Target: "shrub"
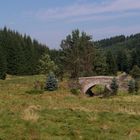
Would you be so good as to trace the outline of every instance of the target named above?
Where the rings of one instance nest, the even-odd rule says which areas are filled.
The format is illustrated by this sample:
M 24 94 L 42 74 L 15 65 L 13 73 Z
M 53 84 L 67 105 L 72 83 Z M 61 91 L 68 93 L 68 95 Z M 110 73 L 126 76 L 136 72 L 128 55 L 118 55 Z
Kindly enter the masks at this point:
M 43 90 L 44 88 L 44 83 L 40 81 L 35 81 L 34 84 L 34 89 L 39 90 Z
M 72 79 L 68 82 L 68 86 L 69 88 L 71 93 L 75 95 L 79 95 L 80 93 L 81 86 L 80 85 L 78 81 L 79 80 L 73 79 Z
M 78 89 L 71 89 L 70 92 L 74 95 L 79 95 L 80 94 L 80 90 Z
M 113 77 L 112 82 L 110 86 L 110 87 L 112 91 L 112 95 L 116 95 L 118 91 L 119 86 L 115 77 L 114 79 Z
M 57 69 L 57 67 L 55 63 L 53 62 L 55 61 L 52 61 L 49 54 L 45 53 L 41 56 L 41 59 L 39 61 L 38 69 L 40 73 L 45 74 L 52 72 L 51 71 L 55 72 Z
M 43 94 L 44 91 L 43 90 L 33 89 L 34 90 L 26 91 L 26 93 L 31 94 L 37 94 L 35 95 L 39 94 Z
M 0 72 L 0 78 L 1 80 L 5 80 L 6 78 L 6 73 L 4 72 Z
M 55 77 L 54 73 L 50 72 L 48 76 L 48 78 L 46 82 L 45 90 L 52 91 L 56 90 L 58 87 L 58 81 Z
M 130 80 L 128 84 L 128 89 L 129 93 L 134 93 L 135 91 L 135 80 Z
M 136 94 L 139 90 L 139 84 L 137 80 L 130 80 L 128 84 L 128 88 L 129 86 L 128 91 L 129 93 L 133 93 L 136 92 Z

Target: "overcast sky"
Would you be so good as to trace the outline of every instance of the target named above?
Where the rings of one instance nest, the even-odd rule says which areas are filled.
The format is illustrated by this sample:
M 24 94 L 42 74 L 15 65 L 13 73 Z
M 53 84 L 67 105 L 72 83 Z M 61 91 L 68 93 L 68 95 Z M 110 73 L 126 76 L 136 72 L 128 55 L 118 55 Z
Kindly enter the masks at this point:
M 51 48 L 59 48 L 60 43 L 62 39 L 64 39 L 67 34 L 71 33 L 71 31 L 78 28 L 82 31 L 84 31 L 93 36 L 93 40 L 96 40 L 112 36 L 121 34 L 128 35 L 140 32 L 140 0 L 0 0 L 0 28 L 6 26 L 18 31 L 23 34 L 26 33 L 32 37 L 47 45 Z

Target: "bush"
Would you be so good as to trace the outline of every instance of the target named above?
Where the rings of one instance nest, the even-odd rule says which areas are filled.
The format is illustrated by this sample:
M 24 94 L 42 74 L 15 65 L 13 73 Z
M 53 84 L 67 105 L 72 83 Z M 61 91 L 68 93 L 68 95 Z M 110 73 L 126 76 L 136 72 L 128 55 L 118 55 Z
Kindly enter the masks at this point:
M 139 90 L 139 85 L 138 81 L 134 80 L 130 80 L 128 84 L 128 88 L 129 86 L 128 91 L 129 93 L 133 93 L 136 92 L 136 94 Z
M 6 78 L 6 73 L 4 72 L 0 72 L 0 78 L 1 80 L 5 80 Z
M 44 83 L 40 81 L 35 81 L 34 84 L 34 89 L 39 90 L 44 90 Z
M 118 91 L 119 86 L 118 85 L 116 78 L 114 78 L 113 77 L 112 82 L 110 86 L 110 87 L 112 91 L 112 95 L 116 95 Z
M 39 94 L 43 94 L 44 91 L 42 90 L 32 89 L 34 90 L 26 91 L 26 93 L 31 94 L 37 94 L 35 95 Z
M 128 92 L 130 93 L 134 93 L 135 91 L 135 81 L 134 80 L 130 80 L 128 84 Z
M 69 88 L 71 93 L 75 95 L 79 95 L 81 92 L 80 91 L 81 87 L 78 81 L 79 80 L 73 79 L 72 79 L 68 82 L 68 86 Z
M 55 77 L 54 73 L 50 72 L 52 73 L 49 73 L 48 78 L 46 82 L 45 90 L 49 91 L 53 91 L 57 89 L 58 87 L 58 81 Z
M 79 95 L 80 94 L 80 90 L 78 89 L 71 89 L 70 92 L 74 95 Z

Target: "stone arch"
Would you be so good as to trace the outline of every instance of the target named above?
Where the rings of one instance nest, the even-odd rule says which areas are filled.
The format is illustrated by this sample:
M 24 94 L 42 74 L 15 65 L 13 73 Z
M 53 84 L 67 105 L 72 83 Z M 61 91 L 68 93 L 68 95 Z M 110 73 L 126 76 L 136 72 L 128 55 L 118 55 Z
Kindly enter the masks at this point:
M 107 90 L 108 88 L 111 92 L 110 85 L 111 83 L 113 78 L 115 78 L 112 76 L 95 76 L 91 77 L 80 77 L 79 79 L 79 83 L 81 86 L 81 91 L 82 93 L 86 93 L 87 90 L 96 85 L 103 85 L 107 87 Z M 132 78 L 129 78 L 127 74 L 123 73 L 122 75 L 115 77 L 117 79 L 119 85 L 119 89 L 123 90 L 127 90 L 128 89 L 128 85 L 127 83 L 129 82 L 126 82 Z
M 105 87 L 106 85 L 106 88 L 110 91 L 111 91 L 110 86 L 110 85 L 99 82 L 97 83 L 90 83 L 86 85 L 85 86 L 83 91 L 85 94 L 89 94 L 87 93 L 92 94 L 91 91 L 92 88 L 98 85 L 101 85 Z M 94 96 L 94 93 L 93 94 Z
M 79 78 L 79 82 L 81 86 L 81 91 L 84 93 L 86 93 L 90 88 L 95 86 L 96 85 L 102 85 L 107 87 L 107 90 L 108 88 L 111 92 L 110 87 L 110 85 L 112 81 L 113 77 L 109 76 L 96 76 L 94 77 L 83 77 Z

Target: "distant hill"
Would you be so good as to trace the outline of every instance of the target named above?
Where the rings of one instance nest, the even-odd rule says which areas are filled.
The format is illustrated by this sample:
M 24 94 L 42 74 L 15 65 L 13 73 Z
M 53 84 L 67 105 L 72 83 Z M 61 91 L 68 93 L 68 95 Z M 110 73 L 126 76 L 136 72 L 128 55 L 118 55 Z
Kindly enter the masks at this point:
M 140 47 L 140 33 L 132 35 L 129 36 L 126 36 L 122 35 L 109 38 L 101 40 L 95 42 L 96 46 L 103 49 L 108 50 L 108 49 L 114 51 L 120 49 L 128 49 L 133 50 L 135 48 Z
M 110 52 L 113 54 L 115 61 L 116 64 L 119 71 L 123 71 L 130 72 L 134 65 L 138 65 L 140 68 L 140 33 L 128 36 L 126 36 L 122 35 L 113 37 L 106 39 L 100 40 L 95 42 L 96 47 L 104 51 L 102 51 L 107 57 L 107 53 Z

